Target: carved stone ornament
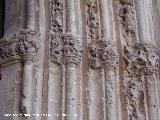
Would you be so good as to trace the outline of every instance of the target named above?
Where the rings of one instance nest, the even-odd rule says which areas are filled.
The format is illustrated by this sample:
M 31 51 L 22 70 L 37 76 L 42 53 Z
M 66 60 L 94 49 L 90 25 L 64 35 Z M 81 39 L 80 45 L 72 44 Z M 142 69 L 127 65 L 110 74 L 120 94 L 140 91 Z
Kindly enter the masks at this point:
M 69 33 L 67 33 L 63 35 L 62 38 L 62 44 L 63 48 L 62 46 L 63 58 L 63 62 L 67 63 L 68 62 L 72 62 L 76 64 L 78 64 L 80 62 L 82 53 L 82 50 L 80 46 L 79 39 L 73 35 Z
M 82 48 L 81 50 L 78 38 L 73 35 L 69 33 L 66 33 L 64 34 L 60 37 L 54 37 L 52 42 L 51 43 L 51 52 L 50 54 L 52 58 L 52 61 L 56 62 L 60 64 L 64 63 L 65 61 L 65 63 L 72 62 L 76 64 L 78 64 L 80 62 L 81 58 Z
M 118 54 L 117 52 L 115 43 L 114 43 L 111 41 L 106 41 L 104 38 L 103 40 L 95 41 L 91 42 L 88 47 L 89 51 L 89 63 L 91 68 L 95 69 L 104 67 L 108 66 L 106 67 L 116 67 L 117 65 L 117 60 Z
M 61 0 L 54 0 L 49 2 L 50 6 L 50 10 L 51 22 L 51 30 L 56 33 L 62 33 L 63 31 L 63 1 Z
M 98 11 L 97 0 L 86 0 L 87 18 L 87 28 L 88 38 L 91 42 L 91 40 L 95 40 L 99 39 L 100 35 L 99 34 L 99 20 Z
M 125 89 L 124 93 L 126 102 L 126 107 L 128 115 L 128 120 L 145 120 L 145 114 L 144 110 L 145 112 L 144 101 L 144 95 L 143 86 L 142 82 L 140 78 L 139 79 L 135 78 L 127 79 L 126 77 L 124 84 Z
M 49 34 L 50 48 L 50 60 L 53 62 L 57 62 L 55 63 L 61 64 L 62 62 L 62 41 L 63 25 L 63 1 L 61 0 L 54 0 L 49 2 L 50 10 L 51 22 L 51 26 Z
M 134 2 L 133 0 L 120 0 L 121 5 L 119 6 L 121 6 L 119 10 L 119 14 L 121 27 L 122 34 L 124 38 L 125 39 L 129 42 L 134 42 L 136 38 L 137 30 L 136 32 L 137 27 L 136 18 L 136 13 L 135 9 Z
M 134 47 L 129 47 L 125 46 L 124 49 L 124 56 L 123 56 L 125 63 L 126 74 L 129 76 L 139 76 L 143 73 L 144 74 L 153 74 L 153 73 L 158 71 L 159 63 L 159 58 L 156 54 L 156 51 L 154 46 L 150 44 L 142 43 L 138 43 L 133 46 Z
M 34 59 L 36 56 L 38 52 L 39 46 L 39 34 L 36 30 L 24 29 L 22 30 L 17 34 L 16 34 L 9 38 L 3 38 L 0 43 L 0 63 L 4 63 L 8 60 L 13 58 L 16 59 L 28 59 L 26 58 Z

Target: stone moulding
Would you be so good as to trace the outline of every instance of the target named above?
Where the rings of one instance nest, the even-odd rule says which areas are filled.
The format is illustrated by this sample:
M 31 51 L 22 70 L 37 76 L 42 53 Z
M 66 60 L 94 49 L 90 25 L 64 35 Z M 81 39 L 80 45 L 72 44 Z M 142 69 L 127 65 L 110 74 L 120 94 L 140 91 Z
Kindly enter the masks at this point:
M 98 41 L 94 41 L 92 42 L 88 45 L 89 57 L 89 64 L 92 69 L 96 69 L 106 67 L 112 67 L 116 68 L 117 67 L 118 59 L 118 54 L 116 49 L 116 45 L 115 42 L 103 40 L 104 39 Z
M 150 44 L 144 43 L 136 43 L 134 46 L 130 47 L 125 46 L 124 49 L 124 54 L 123 56 L 125 64 L 126 75 L 131 76 L 139 76 L 143 73 L 145 75 L 152 74 L 156 72 L 158 72 L 159 68 L 158 69 L 159 65 L 159 58 L 157 54 L 156 56 L 156 51 L 154 46 Z
M 50 9 L 49 7 L 50 11 L 50 14 L 51 18 L 50 16 L 51 27 L 49 33 L 50 50 L 50 54 L 49 52 L 51 62 L 54 62 L 60 64 L 62 63 L 62 53 L 63 55 L 62 50 L 62 42 L 63 26 L 63 1 L 61 0 L 56 0 L 52 1 L 50 0 L 49 3 Z
M 18 60 L 22 60 L 27 59 L 36 60 L 37 58 L 36 56 L 38 52 L 39 48 L 39 34 L 36 30 L 24 29 L 17 34 L 16 34 L 9 38 L 2 38 L 0 41 L 0 64 L 3 64 L 11 61 Z
M 86 0 L 86 10 L 87 16 L 86 20 L 87 26 L 88 39 L 91 41 L 92 40 L 98 40 L 100 38 L 99 29 L 100 24 L 99 23 L 98 7 L 97 1 L 98 0 Z
M 70 33 L 66 33 L 61 36 L 62 37 L 56 38 L 57 37 L 53 38 L 53 39 L 51 43 L 50 54 L 51 61 L 53 61 L 59 64 L 67 63 L 71 62 L 72 63 L 78 64 L 80 62 L 81 58 L 82 50 L 80 46 L 80 44 L 78 38 L 73 35 Z
M 124 88 L 125 86 L 124 92 L 126 103 L 126 107 L 128 114 L 128 118 L 129 120 L 132 119 L 144 120 L 145 118 L 145 112 L 144 101 L 145 103 L 144 98 L 144 90 L 143 85 L 141 79 L 142 78 L 132 78 L 130 79 L 126 79 L 126 81 L 124 83 Z
M 50 13 L 51 19 L 50 17 L 51 21 L 51 29 L 53 32 L 62 33 L 63 31 L 63 1 L 61 0 L 55 0 L 53 1 L 49 1 L 50 7 Z
M 124 38 L 127 42 L 131 43 L 135 41 L 137 41 L 137 25 L 136 16 L 136 12 L 134 2 L 134 0 L 120 0 L 119 16 L 120 20 L 122 34 Z

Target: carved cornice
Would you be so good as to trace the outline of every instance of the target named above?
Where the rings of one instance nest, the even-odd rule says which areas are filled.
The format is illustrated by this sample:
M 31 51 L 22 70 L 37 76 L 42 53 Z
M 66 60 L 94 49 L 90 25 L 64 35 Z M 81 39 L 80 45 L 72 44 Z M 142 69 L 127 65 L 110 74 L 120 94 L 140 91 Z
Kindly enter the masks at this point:
M 159 65 L 159 58 L 156 54 L 156 51 L 154 46 L 150 44 L 144 43 L 138 43 L 133 46 L 134 47 L 129 47 L 125 46 L 124 49 L 124 53 L 123 57 L 125 62 L 125 66 L 126 74 L 129 76 L 140 76 L 142 74 L 152 74 L 156 72 L 158 72 L 159 68 L 158 69 Z
M 86 0 L 86 6 L 87 18 L 86 16 L 87 28 L 88 40 L 98 40 L 100 38 L 99 29 L 99 24 L 100 26 L 98 11 L 98 6 L 97 2 L 99 1 L 95 0 Z
M 88 47 L 89 53 L 89 63 L 91 68 L 93 69 L 97 69 L 105 67 L 112 68 L 116 68 L 117 66 L 118 54 L 117 52 L 115 43 L 111 41 L 107 41 L 106 39 L 101 39 L 103 40 L 95 41 L 91 42 Z
M 4 38 L 0 40 L 0 64 L 2 64 L 10 61 L 11 60 L 19 59 L 18 60 L 24 59 L 28 59 L 35 60 L 39 49 L 39 34 L 36 30 L 24 29 L 17 34 L 16 34 L 9 38 Z
M 136 39 L 137 33 L 137 25 L 136 16 L 136 12 L 134 2 L 134 0 L 120 0 L 119 16 L 120 17 L 121 31 L 124 38 L 127 42 L 132 42 L 136 41 L 137 37 Z

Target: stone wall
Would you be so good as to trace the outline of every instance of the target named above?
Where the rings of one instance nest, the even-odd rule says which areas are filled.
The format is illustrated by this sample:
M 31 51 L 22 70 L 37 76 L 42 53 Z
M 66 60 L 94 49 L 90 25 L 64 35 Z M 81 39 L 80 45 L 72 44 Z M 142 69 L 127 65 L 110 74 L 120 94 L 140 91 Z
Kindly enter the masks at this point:
M 5 0 L 5 12 L 4 35 L 0 40 L 0 109 L 0 119 L 7 120 L 11 119 L 20 120 L 160 120 L 160 109 L 159 68 L 159 19 L 160 19 L 158 6 L 159 2 L 158 0 L 105 0 L 19 0 L 13 1 Z M 4 114 L 11 114 L 7 118 Z

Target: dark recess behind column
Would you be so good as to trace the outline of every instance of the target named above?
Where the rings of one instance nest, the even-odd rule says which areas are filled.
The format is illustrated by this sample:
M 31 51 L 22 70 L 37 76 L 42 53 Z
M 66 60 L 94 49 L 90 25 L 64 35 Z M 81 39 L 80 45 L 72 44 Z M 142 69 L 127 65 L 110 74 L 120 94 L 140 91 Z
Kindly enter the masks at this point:
M 0 0 L 0 38 L 2 38 L 4 34 L 4 27 L 5 13 L 5 0 Z

